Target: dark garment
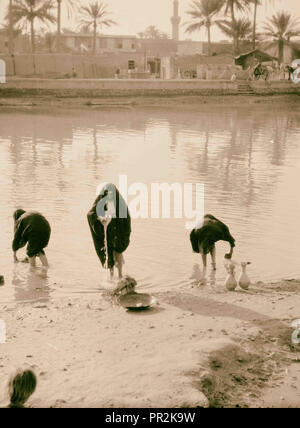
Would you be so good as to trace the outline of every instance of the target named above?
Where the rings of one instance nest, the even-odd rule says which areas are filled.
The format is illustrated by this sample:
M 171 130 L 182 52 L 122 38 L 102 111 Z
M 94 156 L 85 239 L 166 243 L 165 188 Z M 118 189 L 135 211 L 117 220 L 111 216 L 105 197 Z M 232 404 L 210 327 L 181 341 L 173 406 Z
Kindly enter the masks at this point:
M 18 251 L 19 249 L 23 247 L 28 243 L 27 249 L 27 253 L 28 257 L 32 257 L 36 256 L 41 253 L 44 254 L 44 248 L 46 248 L 49 242 L 51 233 L 51 228 L 48 222 L 44 216 L 37 212 L 26 212 L 21 216 L 19 217 L 15 224 L 15 230 L 14 239 L 12 244 L 12 248 L 14 252 Z
M 204 223 L 202 227 L 193 229 L 190 235 L 190 239 L 192 246 L 194 252 L 199 253 L 199 245 L 202 245 L 204 254 L 206 254 L 213 249 L 216 242 L 220 240 L 226 241 L 230 243 L 231 248 L 235 247 L 235 239 L 231 235 L 227 226 L 215 217 L 211 215 L 206 215 L 204 218 Z
M 115 199 L 114 197 L 115 216 L 108 225 L 107 232 L 108 262 L 108 268 L 114 268 L 114 251 L 118 253 L 123 253 L 127 248 L 130 242 L 131 226 L 131 220 L 127 205 L 117 189 L 112 183 L 103 187 L 100 194 L 95 201 L 91 209 L 87 215 L 88 221 L 92 236 L 96 252 L 103 266 L 106 264 L 106 255 L 104 237 L 104 227 L 98 219 L 98 216 L 105 217 L 105 211 L 107 207 L 106 202 L 108 196 L 108 192 L 114 193 Z M 103 206 L 104 212 L 101 212 Z

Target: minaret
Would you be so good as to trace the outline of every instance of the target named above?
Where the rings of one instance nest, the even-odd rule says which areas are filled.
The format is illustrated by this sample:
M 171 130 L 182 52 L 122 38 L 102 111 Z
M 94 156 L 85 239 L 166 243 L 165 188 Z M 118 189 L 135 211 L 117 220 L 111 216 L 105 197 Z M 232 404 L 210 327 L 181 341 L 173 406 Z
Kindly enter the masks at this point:
M 173 17 L 171 18 L 172 26 L 172 39 L 176 41 L 180 40 L 179 39 L 179 26 L 181 19 L 179 16 L 179 0 L 174 0 L 173 3 Z

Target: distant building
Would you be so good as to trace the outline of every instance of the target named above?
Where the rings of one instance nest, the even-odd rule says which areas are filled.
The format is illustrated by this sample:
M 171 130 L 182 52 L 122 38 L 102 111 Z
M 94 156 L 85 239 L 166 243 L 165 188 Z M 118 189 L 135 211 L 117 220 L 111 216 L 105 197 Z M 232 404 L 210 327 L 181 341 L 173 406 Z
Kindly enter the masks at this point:
M 186 41 L 179 41 L 178 43 L 177 50 L 177 54 L 180 55 L 203 55 L 204 53 L 204 44 L 203 42 L 193 41 L 188 40 Z
M 8 51 L 8 41 L 7 32 L 4 30 L 0 30 L 0 52 L 3 53 L 7 53 Z
M 96 39 L 96 53 L 123 52 L 137 52 L 137 36 L 107 35 L 98 35 Z M 87 53 L 92 51 L 93 47 L 93 35 L 89 33 L 88 34 L 78 33 L 64 33 L 61 35 L 62 43 L 67 51 L 74 53 Z
M 184 41 L 175 41 L 171 39 L 138 39 L 137 45 L 138 49 L 151 56 L 162 56 L 183 55 L 197 55 L 195 54 L 204 55 L 204 43 L 202 42 L 186 40 Z
M 20 34 L 14 37 L 14 52 L 17 53 L 23 52 L 27 49 L 29 44 L 28 41 L 28 37 Z M 9 40 L 7 32 L 5 29 L 0 29 L 0 53 L 9 53 Z

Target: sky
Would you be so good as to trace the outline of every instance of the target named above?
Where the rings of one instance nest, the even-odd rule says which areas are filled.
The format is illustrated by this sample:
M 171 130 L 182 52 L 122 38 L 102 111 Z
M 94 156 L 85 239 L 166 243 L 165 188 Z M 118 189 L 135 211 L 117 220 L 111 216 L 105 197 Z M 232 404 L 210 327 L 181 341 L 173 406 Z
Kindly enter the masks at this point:
M 142 31 L 149 25 L 154 25 L 162 31 L 171 35 L 171 24 L 170 19 L 173 13 L 173 0 L 104 0 L 112 14 L 111 18 L 119 24 L 110 28 L 105 28 L 103 32 L 107 34 L 134 35 Z M 300 0 L 262 0 L 263 4 L 259 10 L 259 23 L 262 23 L 266 17 L 271 15 L 278 10 L 285 10 L 290 12 L 294 15 L 300 17 Z M 205 30 L 192 34 L 192 36 L 185 34 L 183 25 L 180 26 L 180 39 L 183 40 L 189 38 L 196 40 L 207 40 Z M 179 0 L 180 15 L 184 24 L 189 19 L 186 13 L 192 0 Z M 63 27 L 71 27 L 75 25 L 74 17 L 70 22 L 64 9 L 63 14 Z M 213 26 L 212 35 L 212 40 L 217 41 L 225 38 L 217 28 Z M 0 0 L 0 23 L 2 20 L 9 0 Z M 89 3 L 89 0 L 77 0 L 82 4 Z

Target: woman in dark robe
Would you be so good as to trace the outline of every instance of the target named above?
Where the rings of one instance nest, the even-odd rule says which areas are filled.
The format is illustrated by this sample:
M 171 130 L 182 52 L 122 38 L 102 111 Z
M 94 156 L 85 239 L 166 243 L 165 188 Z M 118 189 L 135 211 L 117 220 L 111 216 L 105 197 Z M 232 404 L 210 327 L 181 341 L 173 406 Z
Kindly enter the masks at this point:
M 37 212 L 26 212 L 22 209 L 18 209 L 13 213 L 14 223 L 14 238 L 12 246 L 14 257 L 14 261 L 18 263 L 17 251 L 27 244 L 27 254 L 31 267 L 36 267 L 36 257 L 39 257 L 44 267 L 48 267 L 48 260 L 44 250 L 48 245 L 51 233 L 51 228 L 49 223 L 44 216 Z
M 215 271 L 216 267 L 216 254 L 215 243 L 221 240 L 229 242 L 230 246 L 230 252 L 224 257 L 231 259 L 235 245 L 235 240 L 230 233 L 228 227 L 218 219 L 211 215 L 206 215 L 203 220 L 201 224 L 195 227 L 192 231 L 190 235 L 190 239 L 194 253 L 201 253 L 204 267 L 205 269 L 207 265 L 207 254 L 210 253 L 212 260 L 212 266 Z
M 118 269 L 119 278 L 122 278 L 122 270 L 124 262 L 123 253 L 129 246 L 131 230 L 131 220 L 128 208 L 124 200 L 115 185 L 111 184 L 104 185 L 87 216 L 96 252 L 100 260 L 103 267 L 110 269 L 112 279 L 115 265 Z M 106 244 L 105 241 L 105 228 L 106 230 Z

